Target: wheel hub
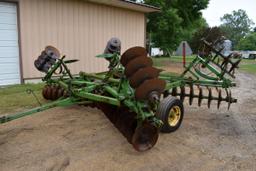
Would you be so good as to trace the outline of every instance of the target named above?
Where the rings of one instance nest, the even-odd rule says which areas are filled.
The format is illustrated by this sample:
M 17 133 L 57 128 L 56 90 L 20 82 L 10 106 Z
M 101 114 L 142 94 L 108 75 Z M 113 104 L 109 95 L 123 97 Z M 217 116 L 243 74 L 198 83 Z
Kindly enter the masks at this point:
M 173 106 L 170 111 L 169 114 L 168 121 L 171 127 L 172 126 L 176 126 L 178 123 L 181 117 L 181 110 L 179 106 Z

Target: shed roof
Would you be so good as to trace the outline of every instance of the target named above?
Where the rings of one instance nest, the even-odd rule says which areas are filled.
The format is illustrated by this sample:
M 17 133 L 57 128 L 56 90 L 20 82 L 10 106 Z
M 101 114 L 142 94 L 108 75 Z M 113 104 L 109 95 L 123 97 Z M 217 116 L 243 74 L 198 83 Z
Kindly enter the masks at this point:
M 137 3 L 129 0 L 87 0 L 87 1 L 96 3 L 108 5 L 121 8 L 128 9 L 145 13 L 157 12 L 161 9 L 154 6 L 149 5 L 141 3 Z

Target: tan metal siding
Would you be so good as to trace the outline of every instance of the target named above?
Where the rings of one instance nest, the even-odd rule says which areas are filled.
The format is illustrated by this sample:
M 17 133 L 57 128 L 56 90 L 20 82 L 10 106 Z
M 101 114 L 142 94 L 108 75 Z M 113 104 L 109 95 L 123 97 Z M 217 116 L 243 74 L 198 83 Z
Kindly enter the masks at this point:
M 58 48 L 69 58 L 75 58 L 80 60 L 80 63 L 72 64 L 71 69 L 72 73 L 77 73 L 81 70 L 88 72 L 95 72 L 107 70 L 107 62 L 103 59 L 99 59 L 95 58 L 95 55 L 102 53 L 108 40 L 112 37 L 117 37 L 121 39 L 122 43 L 122 51 L 135 45 L 144 46 L 145 34 L 145 17 L 143 13 L 123 9 L 114 7 L 90 3 L 80 0 L 19 0 L 20 12 L 21 45 L 22 51 L 23 73 L 24 78 L 33 78 L 43 76 L 39 72 L 35 70 L 33 64 L 34 60 L 40 53 L 43 48 L 47 45 L 52 45 Z

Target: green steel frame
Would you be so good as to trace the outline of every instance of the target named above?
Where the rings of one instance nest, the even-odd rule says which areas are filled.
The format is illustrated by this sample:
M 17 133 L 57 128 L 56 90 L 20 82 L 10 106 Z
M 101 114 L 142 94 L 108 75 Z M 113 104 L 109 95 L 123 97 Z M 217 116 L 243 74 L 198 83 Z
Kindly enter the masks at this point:
M 116 106 L 125 106 L 137 114 L 137 118 L 139 126 L 145 119 L 152 121 L 155 125 L 159 127 L 162 125 L 162 121 L 161 121 L 155 117 L 155 112 L 157 109 L 158 103 L 154 104 L 150 104 L 144 101 L 136 101 L 134 95 L 134 91 L 130 86 L 126 78 L 122 77 L 117 79 L 112 76 L 116 73 L 123 75 L 124 70 L 119 61 L 120 56 L 118 54 L 106 55 L 107 54 L 96 56 L 102 58 L 106 58 L 110 61 L 109 70 L 108 72 L 93 74 L 89 74 L 84 72 L 80 72 L 79 75 L 72 75 L 66 64 L 78 61 L 76 60 L 64 60 L 65 56 L 57 60 L 57 61 L 51 68 L 43 79 L 48 85 L 57 85 L 66 90 L 68 94 L 67 98 L 62 98 L 58 100 L 41 106 L 28 111 L 6 116 L 0 117 L 0 123 L 5 123 L 10 121 L 16 119 L 39 112 L 58 106 L 68 106 L 76 104 L 87 104 L 95 102 L 101 102 Z M 174 75 L 163 73 L 158 77 L 168 82 L 165 89 L 167 91 L 176 87 L 182 87 L 188 85 L 215 86 L 214 87 L 228 88 L 236 85 L 231 80 L 225 77 L 225 71 L 218 71 L 211 62 L 210 58 L 204 58 L 197 56 L 190 64 L 181 75 Z M 204 65 L 204 67 L 208 68 L 214 76 L 210 76 L 200 71 L 197 67 L 199 65 Z M 53 74 L 59 69 L 58 77 L 53 77 Z
M 58 100 L 41 106 L 28 111 L 6 116 L 0 117 L 0 123 L 5 123 L 10 121 L 16 119 L 39 112 L 55 107 L 60 106 L 68 106 L 76 104 L 87 104 L 95 102 L 101 102 L 120 107 L 121 105 L 125 106 L 137 114 L 137 120 L 139 126 L 146 119 L 151 121 L 158 127 L 162 126 L 162 121 L 155 118 L 154 110 L 147 110 L 151 108 L 149 104 L 143 101 L 139 101 L 135 100 L 134 94 L 134 90 L 130 86 L 128 81 L 124 78 L 117 79 L 113 78 L 113 73 L 123 71 L 118 67 L 111 68 L 108 72 L 96 74 L 89 74 L 84 72 L 80 72 L 78 76 L 72 76 L 66 64 L 68 63 L 75 62 L 74 60 L 64 61 L 65 57 L 64 56 L 56 62 L 49 71 L 43 79 L 48 85 L 57 85 L 61 87 L 67 91 L 69 97 Z M 62 70 L 61 73 L 62 75 L 58 77 L 51 77 L 58 69 Z M 153 107 L 155 111 L 155 106 L 153 106 Z

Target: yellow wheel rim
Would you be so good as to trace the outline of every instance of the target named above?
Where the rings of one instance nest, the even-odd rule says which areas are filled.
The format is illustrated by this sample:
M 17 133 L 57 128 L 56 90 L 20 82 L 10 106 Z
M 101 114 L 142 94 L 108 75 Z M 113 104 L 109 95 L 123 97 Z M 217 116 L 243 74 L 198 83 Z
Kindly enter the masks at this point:
M 179 106 L 173 106 L 170 111 L 169 114 L 168 121 L 170 126 L 176 126 L 178 123 L 181 117 L 181 110 Z

